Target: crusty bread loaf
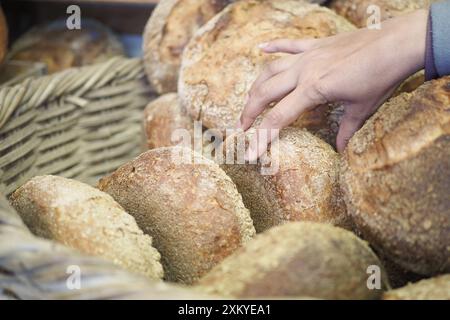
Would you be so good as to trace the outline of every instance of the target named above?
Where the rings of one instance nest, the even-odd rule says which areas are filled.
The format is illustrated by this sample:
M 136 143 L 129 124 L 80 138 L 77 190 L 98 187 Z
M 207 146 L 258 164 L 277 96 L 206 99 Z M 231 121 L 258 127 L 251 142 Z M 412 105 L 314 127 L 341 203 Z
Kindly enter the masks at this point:
M 249 212 L 244 206 L 233 182 L 215 163 L 186 148 L 174 147 L 151 150 L 145 153 L 121 167 L 114 174 L 100 180 L 98 188 L 110 194 L 129 212 L 135 217 L 139 225 L 145 232 L 153 237 L 155 246 L 161 253 L 167 280 L 193 284 L 196 280 L 253 236 L 255 232 Z M 181 152 L 189 156 L 192 162 L 175 162 L 174 154 Z
M 52 73 L 57 72 L 68 68 L 96 63 L 106 60 L 114 56 L 123 55 L 123 47 L 117 38 L 104 25 L 92 20 L 83 19 L 82 29 L 78 30 L 69 30 L 66 25 L 66 19 L 58 20 L 48 24 L 36 27 L 31 30 L 18 39 L 13 45 L 9 54 L 10 59 L 15 60 L 42 62 L 47 65 L 47 72 Z
M 340 15 L 346 18 L 358 27 L 363 28 L 367 27 L 368 20 L 374 13 L 370 8 L 370 6 L 377 6 L 380 8 L 381 20 L 382 21 L 415 11 L 415 10 L 427 8 L 431 2 L 435 1 L 437 0 L 331 0 L 330 7 Z
M 8 44 L 8 28 L 7 23 L 2 9 L 0 6 L 0 63 L 2 63 L 6 55 Z
M 383 299 L 386 300 L 450 300 L 450 274 L 447 274 L 434 278 L 423 280 L 419 282 L 405 286 L 405 287 L 394 290 L 389 291 L 383 294 Z
M 235 183 L 243 198 L 245 206 L 249 209 L 257 232 L 261 232 L 288 221 L 308 221 L 323 222 L 341 226 L 348 226 L 345 204 L 342 198 L 338 183 L 339 157 L 330 145 L 303 129 L 287 128 L 281 131 L 279 140 L 271 147 L 269 156 L 271 164 L 271 168 L 266 167 L 266 172 L 262 172 L 262 164 L 255 165 L 240 163 L 226 163 L 221 166 Z M 233 155 L 232 159 L 238 156 L 237 148 L 239 139 L 248 141 L 255 131 L 251 129 L 248 133 L 231 136 L 225 142 L 225 154 Z
M 160 261 L 160 255 L 152 246 L 152 239 L 140 230 L 133 217 L 127 214 L 120 205 L 115 202 L 112 197 L 92 187 L 77 181 L 55 176 L 40 176 L 32 179 L 13 193 L 11 197 L 11 202 L 29 228 L 35 235 L 57 241 L 87 254 L 99 256 L 110 260 L 116 264 L 131 271 L 142 274 L 155 279 L 162 279 L 163 271 Z
M 245 246 L 223 261 L 199 281 L 199 288 L 206 292 L 221 295 L 241 298 L 270 297 L 299 297 L 303 296 L 326 299 L 375 299 L 381 296 L 387 279 L 379 260 L 366 243 L 358 238 L 352 232 L 325 224 L 306 222 L 292 222 L 271 229 L 259 235 Z M 370 290 L 367 285 L 369 276 L 367 272 L 369 266 L 379 266 L 380 275 L 380 289 Z
M 144 64 L 147 75 L 150 82 L 157 92 L 161 94 L 176 91 L 177 87 L 178 74 L 181 61 L 181 56 L 186 45 L 194 33 L 204 24 L 217 13 L 233 0 L 161 0 L 153 12 L 146 26 L 144 33 L 143 47 L 144 55 Z
M 428 275 L 450 271 L 450 203 L 449 199 L 450 181 L 450 77 L 426 83 L 412 94 L 404 94 L 392 99 L 383 106 L 379 110 L 351 140 L 345 152 L 341 177 L 349 212 L 362 235 L 378 250 L 382 252 L 391 260 L 408 270 L 424 275 Z
M 144 130 L 146 135 L 147 147 L 152 149 L 177 145 L 180 141 L 171 139 L 175 130 L 180 129 L 187 130 L 193 139 L 194 135 L 194 122 L 187 114 L 184 108 L 180 105 L 177 93 L 170 93 L 161 96 L 150 103 L 146 108 L 144 114 Z
M 280 38 L 299 38 L 324 37 L 355 29 L 353 25 L 327 8 L 297 0 L 280 0 L 276 1 L 262 0 L 238 1 L 228 6 L 199 30 L 192 39 L 184 51 L 178 89 L 181 101 L 193 118 L 201 120 L 206 128 L 223 131 L 234 126 L 243 109 L 247 94 L 253 82 L 263 69 L 266 64 L 282 55 L 265 54 L 258 48 L 258 44 Z M 315 115 L 311 117 L 305 116 L 307 126 L 312 117 L 321 119 Z M 318 124 L 312 123 L 315 130 Z M 322 126 L 328 126 L 325 120 Z

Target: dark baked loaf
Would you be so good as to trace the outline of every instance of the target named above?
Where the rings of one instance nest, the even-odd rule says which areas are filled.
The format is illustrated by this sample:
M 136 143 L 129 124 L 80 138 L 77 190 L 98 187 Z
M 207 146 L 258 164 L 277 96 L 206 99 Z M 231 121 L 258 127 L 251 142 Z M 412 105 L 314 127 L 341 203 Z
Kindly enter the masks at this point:
M 424 84 L 412 94 L 404 94 L 392 99 L 381 108 L 350 141 L 344 155 L 341 178 L 348 209 L 358 229 L 371 244 L 388 258 L 406 269 L 422 275 L 431 275 L 450 271 L 450 203 L 449 199 L 450 179 L 450 76 Z
M 178 74 L 181 61 L 181 56 L 186 45 L 194 33 L 211 18 L 233 0 L 161 0 L 153 12 L 145 28 L 143 49 L 144 53 L 144 65 L 149 81 L 159 94 L 177 91 L 177 86 Z
M 245 205 L 250 211 L 257 232 L 262 232 L 272 227 L 291 221 L 308 221 L 328 223 L 344 227 L 349 226 L 344 202 L 338 185 L 339 157 L 330 145 L 303 129 L 287 128 L 282 130 L 278 141 L 271 146 L 269 155 L 270 159 L 270 165 L 252 165 L 245 162 L 225 164 L 221 166 L 227 174 L 233 180 L 242 196 Z M 243 155 L 243 150 L 237 151 L 238 146 L 243 146 L 245 141 L 254 134 L 254 129 L 245 134 L 241 134 L 229 137 L 225 142 L 225 154 L 233 155 L 229 159 L 239 159 L 239 152 Z
M 145 153 L 121 167 L 111 175 L 100 180 L 99 188 L 113 196 L 127 211 L 135 217 L 138 224 L 146 233 L 152 236 L 155 246 L 161 253 L 166 279 L 170 281 L 179 281 L 185 283 L 193 283 L 232 252 L 252 238 L 255 232 L 249 212 L 244 206 L 241 197 L 232 181 L 215 163 L 188 149 L 174 147 L 151 150 Z M 182 152 L 190 157 L 190 162 L 176 161 L 173 155 Z
M 123 47 L 116 37 L 104 26 L 96 21 L 83 19 L 81 30 L 71 30 L 67 29 L 66 20 L 59 20 L 52 23 L 34 28 L 17 40 L 13 45 L 9 55 L 10 59 L 46 63 L 49 74 L 69 68 L 86 65 L 100 62 L 117 55 L 123 55 Z
M 280 55 L 265 54 L 258 48 L 258 44 L 271 40 L 281 38 L 316 38 L 334 35 L 340 32 L 355 30 L 354 26 L 346 20 L 329 9 L 302 1 L 290 0 L 249 0 L 232 3 L 212 19 L 197 32 L 186 48 L 183 57 L 179 83 L 179 93 L 181 101 L 193 118 L 202 120 L 204 127 L 221 131 L 234 126 L 243 109 L 247 94 L 252 84 L 267 63 L 280 57 Z M 321 128 L 316 123 L 312 123 L 313 129 Z M 310 123 L 311 117 L 305 117 Z M 326 125 L 327 121 L 319 120 Z

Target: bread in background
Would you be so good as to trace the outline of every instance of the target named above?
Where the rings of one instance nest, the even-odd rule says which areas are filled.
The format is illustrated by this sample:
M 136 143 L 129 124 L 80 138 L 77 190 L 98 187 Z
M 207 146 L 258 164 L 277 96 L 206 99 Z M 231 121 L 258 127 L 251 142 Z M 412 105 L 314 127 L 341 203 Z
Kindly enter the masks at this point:
M 27 226 L 35 235 L 56 241 L 78 250 L 83 253 L 105 258 L 130 271 L 141 274 L 153 279 L 162 279 L 163 271 L 160 261 L 160 255 L 152 245 L 152 240 L 148 235 L 144 235 L 137 225 L 133 217 L 126 213 L 119 204 L 113 200 L 111 196 L 83 183 L 73 180 L 55 176 L 39 176 L 33 178 L 13 193 L 11 197 L 11 203 Z
M 382 295 L 384 300 L 450 300 L 450 274 L 446 274 L 448 275 L 443 275 L 433 278 L 422 280 L 416 283 L 409 284 L 404 287 L 386 292 Z
M 178 72 L 181 62 L 181 58 L 184 48 L 194 33 L 211 18 L 223 9 L 231 0 L 161 0 L 153 11 L 144 31 L 144 41 L 143 45 L 144 57 L 144 65 L 149 81 L 159 94 L 177 91 Z
M 107 27 L 93 20 L 83 19 L 81 30 L 71 30 L 67 29 L 66 20 L 59 20 L 43 25 L 35 27 L 18 39 L 12 46 L 8 57 L 12 60 L 39 62 L 45 63 L 50 74 L 73 67 L 83 66 L 105 61 L 113 56 L 124 55 L 122 44 L 119 41 Z

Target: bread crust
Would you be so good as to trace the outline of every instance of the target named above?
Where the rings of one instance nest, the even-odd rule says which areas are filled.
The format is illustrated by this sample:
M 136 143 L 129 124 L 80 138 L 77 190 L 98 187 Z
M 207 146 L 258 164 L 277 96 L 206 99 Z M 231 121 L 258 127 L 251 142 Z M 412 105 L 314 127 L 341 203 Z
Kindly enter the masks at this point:
M 411 94 L 403 94 L 386 103 L 351 140 L 344 154 L 342 165 L 342 183 L 349 212 L 362 235 L 376 248 L 381 251 L 391 260 L 406 269 L 422 275 L 431 275 L 450 271 L 450 204 L 449 200 L 450 180 L 450 76 L 427 83 Z
M 292 222 L 271 229 L 257 236 L 245 246 L 241 248 L 208 273 L 199 283 L 199 288 L 205 292 L 233 298 L 281 297 L 285 298 L 308 297 L 327 299 L 375 299 L 381 296 L 383 290 L 369 290 L 367 286 L 367 270 L 369 266 L 375 265 L 380 267 L 382 284 L 384 288 L 388 285 L 384 282 L 387 278 L 379 261 L 366 243 L 348 231 L 325 224 L 306 222 Z
M 213 162 L 188 149 L 173 147 L 156 149 L 144 153 L 132 161 L 124 165 L 111 175 L 100 180 L 98 188 L 110 194 L 135 217 L 140 227 L 154 239 L 155 246 L 161 253 L 166 279 L 191 284 L 239 247 L 253 237 L 255 232 L 249 212 L 244 206 L 241 198 L 230 178 Z M 177 163 L 172 160 L 172 152 L 187 152 L 197 164 Z
M 281 54 L 270 55 L 262 53 L 258 47 L 260 43 L 279 38 L 293 38 L 324 37 L 333 35 L 339 32 L 350 31 L 356 29 L 349 22 L 326 8 L 300 1 L 290 0 L 269 1 L 265 0 L 250 0 L 237 2 L 228 6 L 201 28 L 197 32 L 184 51 L 178 89 L 181 101 L 187 110 L 194 119 L 202 120 L 204 127 L 224 132 L 226 128 L 233 128 L 246 102 L 246 96 L 252 84 L 266 64 L 282 56 Z
M 182 141 L 172 140 L 172 135 L 176 129 L 184 129 L 194 138 L 194 122 L 187 114 L 180 104 L 176 93 L 170 93 L 161 96 L 149 103 L 144 112 L 144 131 L 146 135 L 147 147 L 150 149 L 154 149 L 162 147 L 168 147 L 176 145 Z
M 296 128 L 287 128 L 282 130 L 276 148 L 269 149 L 274 172 L 268 175 L 262 174 L 262 165 L 240 164 L 225 164 L 221 166 L 234 182 L 243 197 L 244 203 L 250 211 L 257 232 L 262 232 L 277 225 L 290 221 L 308 221 L 328 223 L 344 227 L 350 226 L 338 182 L 339 162 L 339 156 L 328 144 L 305 130 Z M 247 142 L 254 133 L 253 129 L 252 131 L 229 137 L 224 146 L 225 154 L 233 154 L 237 158 L 236 145 L 236 140 L 245 138 Z
M 103 257 L 126 269 L 154 279 L 162 279 L 163 271 L 160 261 L 160 255 L 152 245 L 152 239 L 141 231 L 135 221 L 111 196 L 83 183 L 77 181 L 55 176 L 40 176 L 32 179 L 13 193 L 11 197 L 11 203 L 31 231 L 38 236 L 54 240 L 87 254 Z
M 415 11 L 415 10 L 428 8 L 428 7 L 433 0 L 331 0 L 330 7 L 340 15 L 346 18 L 358 27 L 363 28 L 367 27 L 367 22 L 369 18 L 373 13 L 367 13 L 369 6 L 378 6 L 381 10 L 381 21 L 382 21 Z
M 158 3 L 146 25 L 144 32 L 143 44 L 144 60 L 144 65 L 149 81 L 159 94 L 177 91 L 177 86 L 178 74 L 181 61 L 181 55 L 186 45 L 195 31 L 233 0 L 163 0 Z
M 0 6 L 0 63 L 2 63 L 6 55 L 8 44 L 8 28 L 7 23 L 2 9 Z
M 450 300 L 450 275 L 448 274 L 437 277 L 420 281 L 416 283 L 410 284 L 402 288 L 394 290 L 389 291 L 383 294 L 383 299 L 386 300 Z

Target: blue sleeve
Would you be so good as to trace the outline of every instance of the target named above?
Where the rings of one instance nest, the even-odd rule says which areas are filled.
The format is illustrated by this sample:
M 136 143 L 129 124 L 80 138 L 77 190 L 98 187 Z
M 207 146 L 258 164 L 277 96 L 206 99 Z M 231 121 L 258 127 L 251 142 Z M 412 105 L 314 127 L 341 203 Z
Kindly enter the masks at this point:
M 431 5 L 429 25 L 429 42 L 431 46 L 431 54 L 435 70 L 436 76 L 439 77 L 450 75 L 450 1 L 445 1 L 441 2 L 438 2 Z

